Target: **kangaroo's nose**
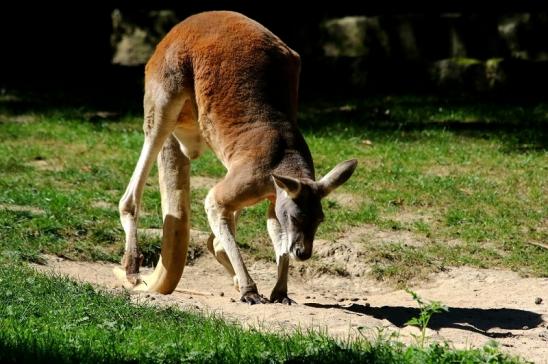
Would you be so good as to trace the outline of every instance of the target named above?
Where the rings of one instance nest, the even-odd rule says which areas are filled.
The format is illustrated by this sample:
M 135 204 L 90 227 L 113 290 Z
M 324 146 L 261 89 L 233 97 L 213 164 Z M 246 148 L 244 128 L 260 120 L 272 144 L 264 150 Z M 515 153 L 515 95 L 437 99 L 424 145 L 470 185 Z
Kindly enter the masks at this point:
M 306 251 L 305 249 L 297 248 L 295 250 L 295 255 L 296 255 L 298 259 L 303 261 L 309 259 L 311 256 L 311 251 Z

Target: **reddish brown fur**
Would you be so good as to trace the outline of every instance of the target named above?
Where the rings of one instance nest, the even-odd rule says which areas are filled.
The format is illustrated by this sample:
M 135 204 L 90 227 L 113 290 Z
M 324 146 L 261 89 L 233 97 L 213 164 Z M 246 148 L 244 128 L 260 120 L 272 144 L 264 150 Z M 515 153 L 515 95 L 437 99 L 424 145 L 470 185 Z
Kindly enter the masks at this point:
M 273 200 L 275 192 L 269 175 L 273 171 L 290 176 L 314 178 L 314 169 L 308 148 L 296 125 L 298 81 L 300 68 L 300 57 L 276 36 L 260 24 L 240 14 L 226 11 L 201 13 L 190 17 L 173 28 L 160 43 L 146 67 L 146 82 L 159 81 L 167 93 L 173 96 L 189 89 L 195 97 L 199 126 L 205 141 L 230 171 L 237 170 L 239 175 L 262 176 L 260 185 L 255 179 L 251 191 L 239 191 L 238 201 L 234 201 L 236 196 L 218 196 L 236 210 L 266 197 Z

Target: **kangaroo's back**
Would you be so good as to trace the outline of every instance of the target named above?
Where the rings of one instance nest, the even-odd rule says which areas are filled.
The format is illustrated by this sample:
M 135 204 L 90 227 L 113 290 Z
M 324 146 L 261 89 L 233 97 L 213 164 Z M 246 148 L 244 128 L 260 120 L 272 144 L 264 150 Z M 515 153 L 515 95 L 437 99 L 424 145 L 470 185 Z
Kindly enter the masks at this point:
M 284 113 L 294 121 L 297 105 L 297 97 L 300 62 L 299 54 L 292 50 L 275 35 L 259 23 L 238 13 L 227 11 L 215 11 L 194 15 L 175 26 L 158 45 L 146 68 L 146 79 L 163 79 L 163 86 L 170 92 L 179 92 L 181 87 L 192 86 L 200 113 L 212 112 L 222 115 L 240 117 L 259 108 L 263 109 L 267 105 L 276 111 Z
M 255 155 L 263 155 L 262 160 L 270 159 L 269 154 L 281 155 L 284 151 L 273 151 L 269 149 L 272 145 L 287 146 L 292 149 L 301 148 L 306 145 L 296 126 L 296 121 L 300 57 L 275 35 L 259 23 L 241 14 L 228 11 L 213 11 L 191 16 L 173 28 L 158 45 L 146 68 L 146 82 L 153 85 L 159 83 L 169 96 L 187 92 L 194 103 L 200 134 L 227 168 L 233 163 L 233 155 L 241 155 L 246 150 Z M 304 163 L 313 168 L 311 156 Z M 303 154 L 310 155 L 307 147 Z M 267 164 L 277 164 L 276 160 Z

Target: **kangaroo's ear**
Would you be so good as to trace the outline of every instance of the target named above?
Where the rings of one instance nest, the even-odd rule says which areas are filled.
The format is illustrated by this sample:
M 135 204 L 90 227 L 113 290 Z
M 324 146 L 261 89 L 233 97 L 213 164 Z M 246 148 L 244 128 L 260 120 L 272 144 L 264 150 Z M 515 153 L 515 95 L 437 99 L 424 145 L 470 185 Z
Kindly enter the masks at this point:
M 275 184 L 286 192 L 290 198 L 296 198 L 301 190 L 301 184 L 299 180 L 291 177 L 283 176 L 272 174 L 272 178 Z
M 357 159 L 353 159 L 342 162 L 337 165 L 326 175 L 318 182 L 319 192 L 322 198 L 328 195 L 332 191 L 344 183 L 350 178 L 357 166 Z

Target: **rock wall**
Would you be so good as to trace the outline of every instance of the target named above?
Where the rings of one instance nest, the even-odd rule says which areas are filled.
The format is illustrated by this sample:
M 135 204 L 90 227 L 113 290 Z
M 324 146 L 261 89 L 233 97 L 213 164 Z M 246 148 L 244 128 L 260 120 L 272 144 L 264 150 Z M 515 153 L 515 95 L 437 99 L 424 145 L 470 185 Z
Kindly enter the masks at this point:
M 337 93 L 401 90 L 412 91 L 485 92 L 529 91 L 542 87 L 548 80 L 548 13 L 524 13 L 506 14 L 464 14 L 454 13 L 363 16 L 363 15 L 300 21 L 297 17 L 290 18 L 286 24 L 265 24 L 276 32 L 283 31 L 286 27 L 293 30 L 282 37 L 303 57 L 303 87 L 312 90 L 320 90 L 326 87 Z M 154 50 L 154 46 L 169 29 L 186 15 L 178 15 L 172 10 L 154 11 L 126 14 L 117 9 L 112 12 L 113 33 L 111 39 L 113 50 L 112 60 L 114 64 L 131 66 L 144 64 Z
M 514 88 L 526 89 L 541 88 L 547 80 L 548 50 L 548 13 L 518 13 L 506 15 L 488 15 L 445 14 L 437 15 L 354 16 L 326 20 L 320 25 L 323 32 L 321 44 L 325 63 L 353 88 L 388 88 L 396 86 L 462 92 L 507 91 Z

